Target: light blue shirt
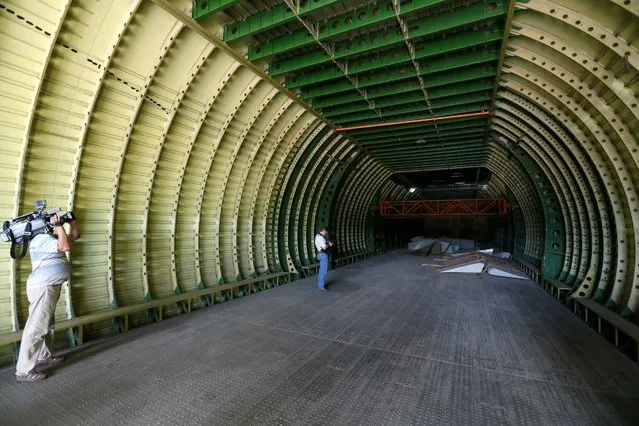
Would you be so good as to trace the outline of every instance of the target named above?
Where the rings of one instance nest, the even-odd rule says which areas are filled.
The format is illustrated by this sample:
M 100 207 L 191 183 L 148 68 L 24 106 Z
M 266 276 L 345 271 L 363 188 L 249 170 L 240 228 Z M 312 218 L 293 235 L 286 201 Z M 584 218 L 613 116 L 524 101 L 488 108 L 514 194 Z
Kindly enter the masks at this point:
M 57 240 L 52 234 L 38 234 L 30 243 L 29 248 L 32 267 L 32 272 L 27 279 L 27 287 L 33 288 L 50 285 L 59 285 L 69 280 L 70 266 L 67 258 L 64 252 L 59 252 L 57 246 Z

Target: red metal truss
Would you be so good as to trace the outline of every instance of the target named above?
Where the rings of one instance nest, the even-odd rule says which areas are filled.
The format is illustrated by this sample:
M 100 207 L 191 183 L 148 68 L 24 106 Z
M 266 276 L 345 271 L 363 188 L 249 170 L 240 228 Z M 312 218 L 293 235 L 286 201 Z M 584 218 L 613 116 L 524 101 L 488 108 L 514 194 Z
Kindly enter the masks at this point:
M 423 200 L 401 201 L 382 201 L 380 208 L 381 216 L 389 218 L 414 218 L 437 217 L 480 216 L 503 216 L 507 214 L 507 205 L 505 197 L 496 199 L 468 199 L 446 200 Z

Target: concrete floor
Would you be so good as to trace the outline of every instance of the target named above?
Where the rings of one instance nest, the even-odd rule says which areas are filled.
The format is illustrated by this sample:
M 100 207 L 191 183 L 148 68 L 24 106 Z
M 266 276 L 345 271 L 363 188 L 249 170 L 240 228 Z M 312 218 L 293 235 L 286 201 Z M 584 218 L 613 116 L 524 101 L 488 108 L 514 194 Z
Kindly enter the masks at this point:
M 421 263 L 430 263 L 428 259 L 394 253 L 330 272 L 331 292 L 316 292 L 314 280 L 308 279 L 188 315 L 172 319 L 74 349 L 63 364 L 44 383 L 15 384 L 12 370 L 0 370 L 0 425 L 147 424 L 284 425 L 328 424 L 443 425 L 607 425 L 637 424 L 639 417 L 639 368 L 530 281 L 481 276 L 436 273 Z

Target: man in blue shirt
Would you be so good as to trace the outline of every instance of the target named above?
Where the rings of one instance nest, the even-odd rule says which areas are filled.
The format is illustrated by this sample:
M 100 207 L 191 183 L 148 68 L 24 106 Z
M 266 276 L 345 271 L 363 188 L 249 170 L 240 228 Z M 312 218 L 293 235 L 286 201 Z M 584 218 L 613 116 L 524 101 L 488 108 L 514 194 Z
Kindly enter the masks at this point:
M 327 231 L 327 227 L 322 227 L 320 231 L 315 238 L 315 245 L 318 252 L 317 256 L 320 264 L 319 268 L 318 281 L 318 289 L 321 291 L 329 291 L 325 286 L 325 279 L 328 269 L 328 256 L 333 243 L 326 240 Z

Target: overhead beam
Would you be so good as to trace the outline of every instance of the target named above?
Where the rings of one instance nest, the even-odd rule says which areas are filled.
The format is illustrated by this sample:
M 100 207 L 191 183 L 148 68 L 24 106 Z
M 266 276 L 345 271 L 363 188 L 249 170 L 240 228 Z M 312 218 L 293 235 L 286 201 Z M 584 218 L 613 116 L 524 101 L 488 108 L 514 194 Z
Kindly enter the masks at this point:
M 488 147 L 478 145 L 463 147 L 464 153 L 458 152 L 446 152 L 446 156 L 441 150 L 418 153 L 413 154 L 409 153 L 399 153 L 395 155 L 389 155 L 383 156 L 378 154 L 374 154 L 374 157 L 381 163 L 385 165 L 388 164 L 411 163 L 420 162 L 428 162 L 432 163 L 438 161 L 443 161 L 445 165 L 447 161 L 463 159 L 477 159 L 477 157 L 485 155 L 488 151 Z
M 467 96 L 458 96 L 445 98 L 431 102 L 431 105 L 425 105 L 421 103 L 407 104 L 404 106 L 388 108 L 382 111 L 383 117 L 387 118 L 405 114 L 413 113 L 418 111 L 423 112 L 428 111 L 430 115 L 436 110 L 456 106 L 475 104 L 479 102 L 484 102 L 488 103 L 490 100 L 490 92 Z M 330 117 L 331 121 L 342 124 L 355 122 L 367 119 L 376 118 L 368 112 L 361 112 L 352 114 Z
M 429 154 L 433 154 L 437 155 L 441 153 L 442 149 L 447 150 L 448 153 L 453 154 L 456 152 L 461 152 L 460 148 L 464 148 L 463 151 L 467 149 L 473 149 L 479 147 L 485 147 L 486 143 L 482 135 L 476 135 L 476 139 L 461 139 L 457 138 L 450 139 L 441 144 L 439 140 L 427 145 L 420 149 L 403 147 L 373 150 L 370 152 L 378 158 L 393 158 L 404 155 L 417 156 Z
M 478 198 L 473 199 L 435 200 L 382 201 L 379 207 L 381 216 L 387 218 L 417 218 L 436 217 L 485 216 L 503 216 L 507 215 L 507 203 L 505 198 L 492 199 Z
M 472 113 L 486 112 L 488 107 L 488 102 L 485 103 L 473 104 L 455 107 L 443 108 L 435 114 L 435 117 Z M 432 117 L 426 117 L 422 114 L 407 114 L 402 116 L 393 118 L 395 120 L 380 123 L 376 120 L 366 120 L 356 123 L 352 123 L 348 126 L 336 126 L 338 130 L 343 130 L 349 128 L 361 128 L 361 126 L 369 126 L 375 124 L 385 124 L 389 122 L 399 122 L 404 123 L 409 121 L 427 119 Z
M 477 164 L 484 164 L 488 161 L 486 156 L 476 156 L 478 157 L 450 160 L 448 163 L 440 161 L 433 162 L 429 161 L 410 163 L 382 163 L 385 168 L 394 172 L 402 170 L 410 170 L 415 171 L 424 170 L 455 169 L 465 167 L 470 167 Z
M 240 2 L 240 0 L 195 0 L 193 4 L 192 13 L 192 19 L 200 19 L 204 17 L 227 9 Z
M 441 79 L 433 77 L 430 78 L 427 85 L 430 89 L 431 97 L 435 97 L 435 93 L 444 93 L 452 90 L 456 87 L 469 87 L 482 83 L 492 86 L 492 78 L 495 74 L 479 77 L 460 72 L 452 74 L 452 78 L 444 78 L 449 76 L 441 73 Z M 419 90 L 417 82 L 411 81 L 404 81 L 400 83 L 369 87 L 366 91 L 366 95 L 370 99 L 375 99 L 390 96 L 395 96 L 401 93 L 412 92 Z M 317 108 L 323 108 L 346 104 L 353 102 L 351 94 L 346 93 L 339 96 L 332 96 L 313 99 L 313 105 Z M 444 82 L 447 84 L 439 84 Z
M 516 4 L 516 0 L 508 0 L 509 4 L 503 34 L 503 40 L 502 40 L 497 69 L 497 73 L 495 79 L 491 101 L 490 108 L 493 110 L 499 86 L 499 82 L 503 65 L 511 28 Z
M 486 63 L 495 62 L 498 58 L 498 52 L 476 52 L 465 55 L 438 59 L 422 65 L 421 75 L 424 79 L 424 87 L 428 88 L 445 84 L 496 75 L 496 65 L 486 66 Z M 356 80 L 359 88 L 368 88 L 384 84 L 415 78 L 415 74 L 412 68 L 395 67 L 379 73 L 371 73 L 358 76 Z M 305 100 L 313 98 L 352 91 L 353 87 L 348 85 L 346 81 L 337 81 L 333 83 L 318 85 L 302 90 L 300 97 Z M 445 72 L 457 69 L 463 69 L 455 74 Z M 380 88 L 381 92 L 389 95 L 388 91 L 383 92 L 384 88 Z
M 317 30 L 296 13 L 297 8 L 296 7 L 292 0 L 284 0 L 290 10 L 292 10 L 295 17 L 306 29 L 307 33 L 325 52 L 331 59 L 335 65 L 341 69 L 346 79 L 350 82 L 352 87 L 356 90 L 363 100 L 367 103 L 369 110 L 381 119 L 381 111 L 377 109 L 374 105 L 366 96 L 358 86 L 356 81 L 352 77 L 348 76 L 346 71 L 342 64 L 337 62 L 334 57 L 333 53 L 330 48 L 319 40 Z
M 477 117 L 464 120 L 454 120 L 441 122 L 438 126 L 440 132 L 445 133 L 459 131 L 463 131 L 467 129 L 482 128 L 485 123 L 486 117 Z M 432 123 L 426 123 L 422 124 L 415 124 L 411 126 L 402 128 L 396 128 L 392 135 L 399 139 L 405 137 L 407 138 L 428 136 L 435 133 L 431 130 L 435 128 Z M 390 140 L 391 134 L 387 133 L 372 133 L 357 135 L 357 139 L 360 144 L 374 143 L 378 141 L 386 140 Z M 351 132 L 350 135 L 353 136 L 355 132 Z
M 420 156 L 405 156 L 404 158 L 394 159 L 379 159 L 376 155 L 375 157 L 383 165 L 390 168 L 395 167 L 407 167 L 408 165 L 431 166 L 438 165 L 444 167 L 454 167 L 455 162 L 471 162 L 476 163 L 489 156 L 488 148 L 471 150 L 462 155 L 449 155 L 448 160 L 444 160 L 443 156 L 438 156 L 430 154 L 424 157 Z
M 411 168 L 401 169 L 393 168 L 392 171 L 396 173 L 404 173 L 420 171 L 447 170 L 454 168 L 466 168 L 483 167 L 483 164 L 479 164 L 472 162 L 468 163 L 463 163 L 455 164 L 449 167 L 445 167 L 441 168 L 437 166 L 431 167 Z
M 420 135 L 414 135 L 410 137 L 399 139 L 388 139 L 372 142 L 360 142 L 362 146 L 365 146 L 372 152 L 379 149 L 385 149 L 389 147 L 415 147 L 417 148 L 430 145 L 440 140 L 452 139 L 462 137 L 467 137 L 471 138 L 479 135 L 480 133 L 485 131 L 483 125 L 465 130 L 460 130 L 452 132 L 440 132 L 438 136 L 442 139 L 437 138 L 437 133 L 426 136 Z
M 411 63 L 414 69 L 418 85 L 425 104 L 431 115 L 433 115 L 433 108 L 427 91 L 424 85 L 424 83 L 420 66 L 415 57 L 415 48 L 413 42 L 409 39 L 408 32 L 408 27 L 406 19 L 401 14 L 401 6 L 399 0 L 392 0 L 392 4 L 397 22 L 404 40 L 407 52 L 411 60 Z M 435 126 L 436 128 L 436 121 Z
M 492 81 L 488 80 L 480 80 L 463 84 L 455 85 L 450 85 L 440 88 L 435 88 L 429 91 L 429 99 L 434 100 L 458 95 L 490 90 Z M 422 93 L 417 90 L 413 90 L 407 93 L 398 90 L 395 95 L 387 96 L 380 98 L 374 98 L 368 93 L 368 99 L 375 99 L 375 107 L 381 108 L 399 105 L 419 101 L 422 97 Z M 326 117 L 366 110 L 366 106 L 359 103 L 351 103 L 346 105 L 326 108 L 321 110 L 322 114 Z
M 224 29 L 224 41 L 229 42 L 245 38 L 296 20 L 296 16 L 286 3 L 280 3 L 273 7 L 259 12 L 248 17 L 241 21 L 226 25 Z M 296 14 L 301 17 L 305 17 L 313 13 L 337 4 L 343 3 L 343 0 L 313 0 L 309 1 L 296 3 Z
M 349 136 L 368 139 L 372 138 L 387 137 L 391 134 L 389 131 L 391 129 L 384 127 L 370 127 L 366 126 L 360 130 L 352 130 L 348 132 Z M 469 115 L 469 117 L 466 112 L 461 114 L 461 118 L 452 118 L 439 125 L 441 126 L 466 125 L 473 126 L 478 121 L 483 121 L 488 119 L 488 114 L 484 114 L 475 116 Z M 408 121 L 407 124 L 399 124 L 393 127 L 393 135 L 397 134 L 402 135 L 398 132 L 404 132 L 423 131 L 434 128 L 433 123 L 427 122 L 418 122 Z
M 500 30 L 489 29 L 481 31 L 474 30 L 452 35 L 444 38 L 422 40 L 415 45 L 415 59 L 420 60 L 437 56 L 447 53 L 455 52 L 480 46 L 502 40 L 504 33 Z M 328 68 L 314 69 L 310 72 L 296 75 L 290 74 L 306 68 L 288 69 L 277 62 L 270 65 L 271 76 L 286 74 L 285 86 L 289 88 L 301 87 L 336 79 L 342 76 L 335 68 Z M 351 75 L 382 69 L 409 62 L 411 58 L 395 50 L 349 59 L 346 64 L 348 72 Z
M 393 9 L 392 0 L 386 0 L 377 4 L 373 3 L 334 17 L 317 24 L 317 32 L 319 40 L 325 41 L 338 36 L 344 36 L 355 31 L 360 31 L 365 28 L 374 25 L 378 25 L 390 22 L 395 19 L 395 14 Z M 280 54 L 309 45 L 302 30 L 298 30 L 291 33 L 274 39 L 256 46 L 249 51 L 249 60 L 255 60 L 263 59 Z M 405 13 L 418 12 L 446 2 L 447 0 L 412 0 Z
M 224 32 L 224 41 L 230 41 L 255 35 L 272 28 L 293 21 L 291 10 L 285 5 L 279 4 L 274 7 L 250 16 L 243 21 L 233 23 L 226 26 Z M 325 30 L 335 35 L 354 30 L 369 25 L 382 23 L 389 20 L 388 13 L 388 2 L 381 2 L 377 4 L 367 5 L 346 13 L 325 20 L 320 24 L 325 26 Z M 296 1 L 296 12 L 299 16 L 304 17 L 333 5 L 343 3 L 343 0 L 314 0 L 305 2 Z M 405 13 L 411 13 L 429 8 L 449 0 L 418 0 L 410 2 Z
M 460 118 L 466 118 L 483 116 L 487 116 L 491 113 L 487 111 L 477 111 L 473 112 L 464 113 L 453 115 L 444 115 L 432 117 L 426 117 L 401 121 L 381 123 L 372 125 L 365 125 L 346 127 L 337 127 L 337 131 L 345 131 L 365 129 L 403 125 L 448 120 Z
M 408 35 L 410 39 L 423 37 L 461 26 L 470 25 L 506 14 L 505 0 L 494 1 L 486 0 L 474 5 L 459 8 L 408 23 Z M 357 37 L 344 41 L 336 42 L 333 49 L 336 59 L 345 58 L 405 42 L 403 36 L 392 29 L 383 29 L 364 36 Z M 262 60 L 313 44 L 313 38 L 309 39 L 305 31 L 300 30 L 256 46 L 252 46 L 249 50 L 249 61 Z M 345 35 L 355 30 L 361 30 L 371 23 L 367 23 L 338 33 L 336 29 L 329 31 L 327 26 L 318 28 L 317 35 L 319 41 L 326 41 L 338 34 Z M 317 65 L 328 62 L 321 51 L 316 50 L 299 56 L 302 60 Z

